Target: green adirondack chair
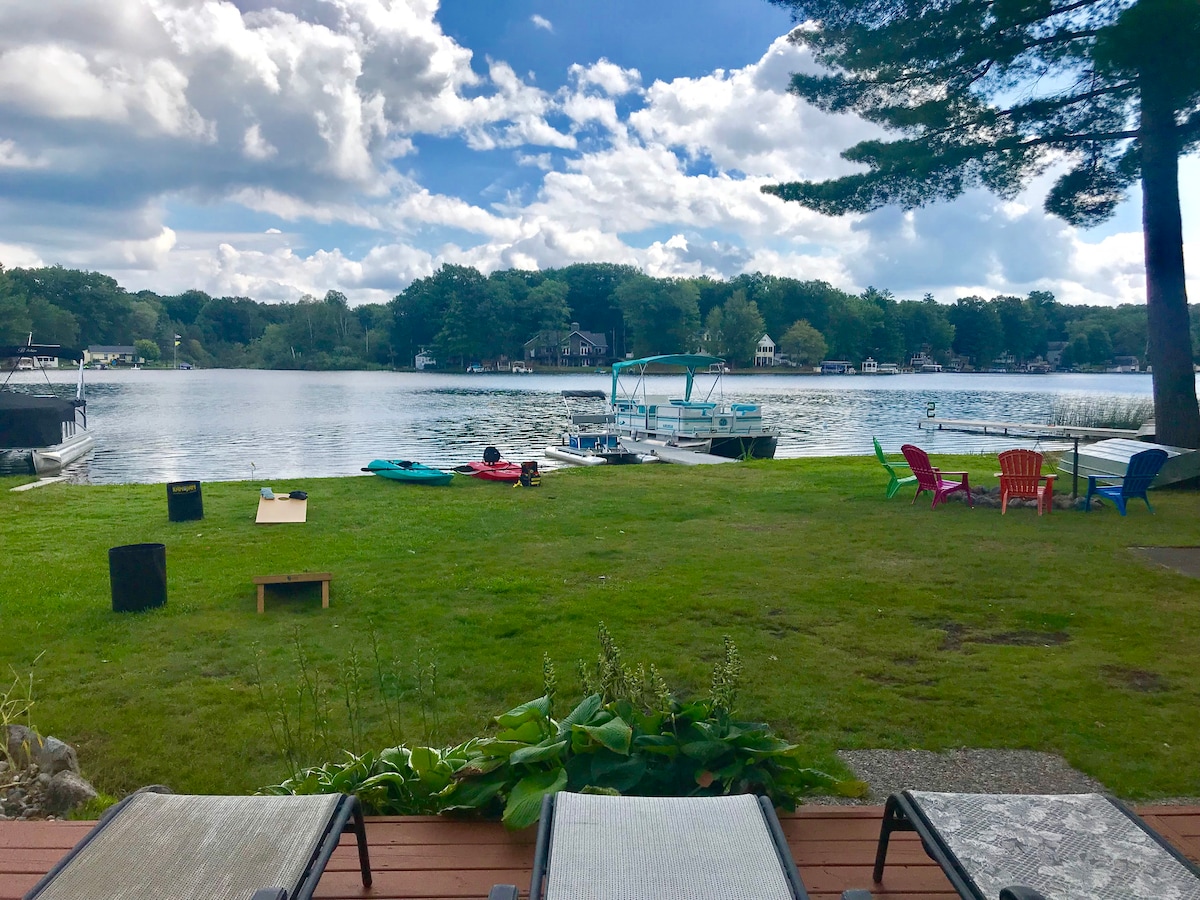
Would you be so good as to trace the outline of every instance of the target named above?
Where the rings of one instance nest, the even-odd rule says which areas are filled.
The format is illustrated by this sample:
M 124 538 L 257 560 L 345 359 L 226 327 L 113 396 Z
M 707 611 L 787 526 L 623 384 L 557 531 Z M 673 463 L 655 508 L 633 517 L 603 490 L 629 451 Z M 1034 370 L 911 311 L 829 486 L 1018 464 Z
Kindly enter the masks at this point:
M 878 460 L 888 473 L 890 478 L 886 491 L 886 496 L 889 500 L 896 494 L 902 485 L 916 482 L 918 478 L 914 475 L 909 475 L 901 478 L 896 474 L 895 467 L 908 469 L 910 465 L 906 462 L 888 462 L 877 439 L 873 438 L 874 449 Z

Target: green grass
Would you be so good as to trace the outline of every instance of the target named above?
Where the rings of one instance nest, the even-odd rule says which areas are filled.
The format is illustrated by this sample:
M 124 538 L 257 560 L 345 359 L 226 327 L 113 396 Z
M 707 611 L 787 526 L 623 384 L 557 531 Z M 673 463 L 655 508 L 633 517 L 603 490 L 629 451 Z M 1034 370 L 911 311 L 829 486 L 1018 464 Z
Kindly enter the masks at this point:
M 455 742 L 484 731 L 491 716 L 541 692 L 543 651 L 556 660 L 563 700 L 576 697 L 575 660 L 596 655 L 595 626 L 603 619 L 632 662 L 655 662 L 678 693 L 704 692 L 724 634 L 733 636 L 746 663 L 739 714 L 764 720 L 810 748 L 815 763 L 833 766 L 834 749 L 1000 747 L 1053 751 L 1127 798 L 1199 794 L 1200 618 L 1196 580 L 1139 564 L 1129 546 L 1200 544 L 1200 494 L 1156 491 L 1156 516 L 1135 504 L 1123 519 L 1110 506 L 1094 513 L 1013 511 L 909 505 L 910 488 L 886 502 L 883 472 L 874 460 L 838 458 L 757 462 L 717 467 L 602 467 L 550 473 L 536 491 L 463 480 L 443 489 L 399 485 L 372 478 L 276 481 L 273 487 L 310 492 L 306 525 L 255 526 L 256 484 L 205 483 L 203 522 L 169 523 L 163 486 L 55 486 L 14 494 L 0 478 L 0 673 L 27 671 L 36 657 L 34 725 L 79 747 L 84 772 L 110 795 L 156 781 L 190 792 L 242 792 L 287 776 L 254 677 L 256 647 L 269 694 L 297 683 L 295 636 L 329 683 L 355 648 L 364 658 L 363 683 L 373 682 L 371 629 L 398 664 L 387 690 L 400 700 L 403 739 Z M 168 606 L 143 614 L 114 614 L 110 607 L 107 548 L 150 540 L 167 544 Z M 266 615 L 256 615 L 252 575 L 307 570 L 333 571 L 331 609 L 321 611 L 316 587 L 268 595 Z M 995 458 L 965 455 L 935 460 L 989 484 Z M 422 664 L 437 660 L 436 704 L 420 702 L 413 667 L 419 653 Z M 393 742 L 376 702 L 369 705 L 365 750 Z

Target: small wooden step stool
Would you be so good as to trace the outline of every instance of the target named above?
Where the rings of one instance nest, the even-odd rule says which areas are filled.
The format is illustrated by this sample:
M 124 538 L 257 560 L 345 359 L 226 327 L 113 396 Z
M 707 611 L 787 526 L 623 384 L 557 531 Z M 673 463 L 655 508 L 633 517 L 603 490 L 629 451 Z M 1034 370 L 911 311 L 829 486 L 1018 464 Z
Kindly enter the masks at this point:
M 286 584 L 320 582 L 322 594 L 322 608 L 329 608 L 329 593 L 332 574 L 327 572 L 307 572 L 301 573 L 259 576 L 254 576 L 253 581 L 257 586 L 257 613 L 265 613 L 265 586 L 269 584 Z

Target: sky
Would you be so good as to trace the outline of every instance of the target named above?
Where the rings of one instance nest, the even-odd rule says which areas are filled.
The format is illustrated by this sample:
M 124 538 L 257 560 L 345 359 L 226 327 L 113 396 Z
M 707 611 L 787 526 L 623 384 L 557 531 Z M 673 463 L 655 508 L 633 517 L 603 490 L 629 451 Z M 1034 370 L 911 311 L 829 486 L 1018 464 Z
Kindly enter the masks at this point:
M 841 176 L 856 171 L 839 152 L 877 131 L 854 115 L 824 115 L 786 92 L 790 72 L 816 70 L 806 51 L 787 42 L 789 14 L 762 0 L 5 0 L 0 5 L 0 265 L 60 265 L 112 274 L 125 288 L 171 294 L 190 289 L 273 302 L 339 290 L 353 303 L 383 302 L 448 262 L 485 271 L 607 261 L 636 266 L 652 275 L 727 278 L 749 271 L 825 281 L 854 293 L 874 285 L 906 300 L 1051 291 L 1064 303 L 1109 304 L 1145 302 L 1139 195 L 1102 227 L 1080 231 L 1042 212 L 1050 172 L 1013 201 L 974 190 L 949 203 L 831 218 L 760 193 L 761 184 Z M 1200 294 L 1200 159 L 1184 160 L 1181 182 L 1190 297 Z

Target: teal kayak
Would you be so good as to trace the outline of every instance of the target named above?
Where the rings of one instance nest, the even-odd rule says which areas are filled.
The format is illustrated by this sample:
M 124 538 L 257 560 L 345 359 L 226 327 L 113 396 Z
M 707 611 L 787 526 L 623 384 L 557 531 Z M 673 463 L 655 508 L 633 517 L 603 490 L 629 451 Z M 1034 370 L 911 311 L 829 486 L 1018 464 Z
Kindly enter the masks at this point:
M 384 460 L 376 459 L 363 469 L 364 472 L 372 472 L 387 479 L 418 484 L 441 485 L 449 484 L 453 478 L 452 474 L 414 462 L 406 460 Z

